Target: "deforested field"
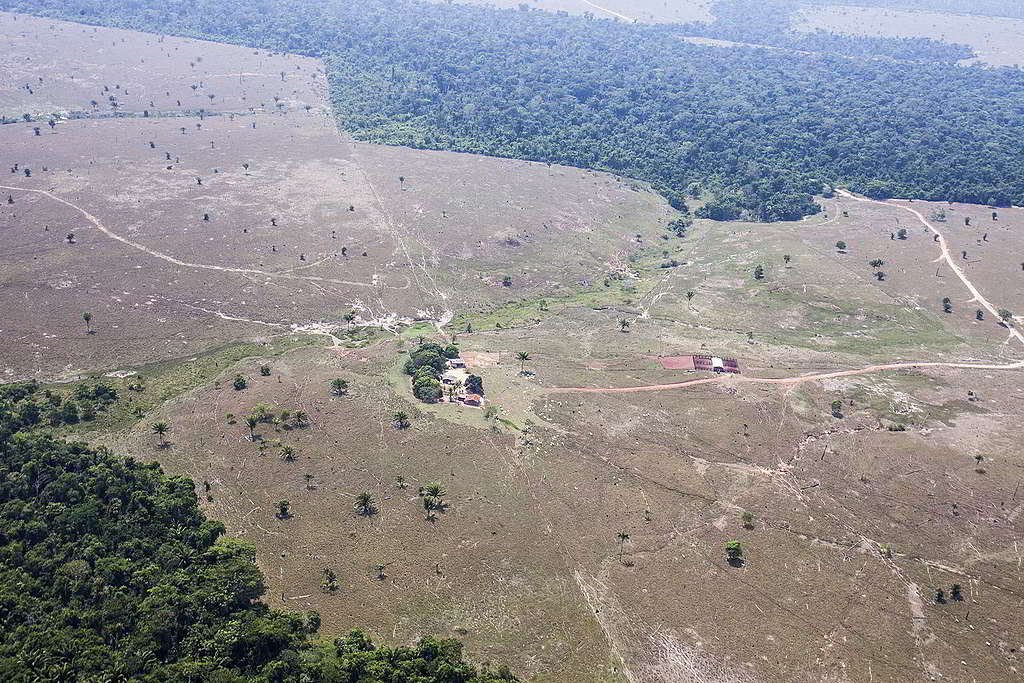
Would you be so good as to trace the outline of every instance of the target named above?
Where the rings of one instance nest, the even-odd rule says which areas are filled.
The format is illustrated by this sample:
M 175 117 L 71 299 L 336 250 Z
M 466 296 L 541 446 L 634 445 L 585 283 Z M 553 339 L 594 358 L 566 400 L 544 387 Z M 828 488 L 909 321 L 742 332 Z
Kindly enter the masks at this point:
M 206 513 L 255 546 L 273 608 L 319 610 L 324 640 L 360 626 L 384 644 L 407 644 L 427 633 L 459 638 L 471 660 L 504 662 L 525 681 L 1013 681 L 1022 667 L 1020 394 L 1021 346 L 1012 312 L 1024 310 L 1024 209 L 914 201 L 871 202 L 842 193 L 820 198 L 824 212 L 794 223 L 697 222 L 682 236 L 667 229 L 678 214 L 642 182 L 550 164 L 357 143 L 339 129 L 324 98 L 324 69 L 317 60 L 224 45 L 0 13 L 0 158 L 0 370 L 7 381 L 35 378 L 59 396 L 98 382 L 116 388 L 119 397 L 102 415 L 51 430 L 191 478 Z M 403 364 L 423 341 L 455 344 L 484 383 L 483 406 L 415 399 Z M 737 358 L 743 374 L 731 376 L 663 369 L 657 358 L 691 353 Z M 423 486 L 443 488 L 436 508 L 424 507 Z M 724 545 L 740 541 L 743 561 L 728 561 Z M 321 589 L 328 568 L 339 578 L 335 591 Z M 157 420 L 171 426 L 165 441 L 152 433 Z M 364 491 L 375 500 L 370 509 L 355 506 Z

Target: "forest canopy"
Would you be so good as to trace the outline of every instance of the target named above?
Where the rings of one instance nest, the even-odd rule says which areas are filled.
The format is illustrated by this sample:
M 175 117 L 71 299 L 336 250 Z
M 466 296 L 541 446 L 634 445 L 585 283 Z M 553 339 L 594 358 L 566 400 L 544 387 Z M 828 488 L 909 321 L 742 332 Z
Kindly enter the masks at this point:
M 1024 204 L 1024 70 L 952 64 L 963 48 L 926 42 L 816 34 L 799 39 L 782 22 L 757 40 L 788 47 L 775 49 L 753 47 L 715 48 L 684 41 L 687 26 L 647 25 L 522 9 L 514 10 L 402 0 L 323 1 L 303 0 L 135 0 L 127 4 L 87 0 L 0 0 L 2 8 L 86 22 L 225 41 L 322 57 L 329 63 L 331 97 L 339 124 L 362 140 L 422 148 L 454 150 L 595 168 L 646 181 L 681 209 L 689 196 L 711 200 L 703 215 L 771 221 L 796 219 L 820 209 L 811 196 L 839 184 L 873 197 L 903 197 L 996 204 Z M 752 27 L 718 22 L 700 29 L 706 33 L 748 35 Z M 730 0 L 715 5 L 719 18 L 740 14 L 747 0 Z M 771 7 L 787 12 L 783 0 L 772 0 Z

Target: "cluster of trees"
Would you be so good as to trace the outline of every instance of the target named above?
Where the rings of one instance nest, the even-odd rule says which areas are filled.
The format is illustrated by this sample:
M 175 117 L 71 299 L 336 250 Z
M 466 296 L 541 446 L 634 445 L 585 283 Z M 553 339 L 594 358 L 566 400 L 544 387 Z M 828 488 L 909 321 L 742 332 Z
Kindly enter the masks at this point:
M 224 525 L 205 518 L 198 505 L 193 481 L 164 474 L 156 463 L 145 464 L 79 443 L 67 443 L 33 427 L 34 421 L 25 417 L 37 401 L 37 389 L 28 383 L 0 387 L 0 621 L 0 680 L 128 680 L 145 682 L 198 680 L 225 683 L 317 681 L 327 683 L 398 679 L 428 683 L 496 683 L 517 680 L 505 669 L 478 668 L 463 661 L 459 642 L 424 638 L 415 647 L 379 648 L 358 631 L 324 645 L 311 641 L 321 622 L 317 612 L 285 612 L 271 609 L 258 600 L 266 588 L 251 545 L 224 537 Z
M 445 346 L 432 342 L 426 342 L 418 346 L 416 350 L 410 353 L 403 370 L 412 377 L 413 394 L 420 400 L 430 403 L 437 401 L 443 396 L 443 389 L 440 379 L 447 366 L 447 360 L 459 357 L 459 351 L 457 345 L 451 344 Z
M 247 0 L 226 5 L 216 0 L 182 0 L 171 6 L 161 0 L 109 3 L 98 0 L 0 0 L 0 8 L 103 24 L 225 41 L 322 57 L 328 61 L 332 101 L 341 126 L 363 140 L 423 148 L 446 149 L 558 163 L 603 170 L 647 181 L 679 208 L 695 182 L 711 200 L 701 215 L 766 221 L 795 219 L 819 210 L 812 196 L 840 183 L 876 199 L 893 196 L 994 204 L 1024 203 L 1024 114 L 1018 104 L 1024 97 L 1024 70 L 950 65 L 961 49 L 918 42 L 832 36 L 825 52 L 705 47 L 682 41 L 686 26 L 629 24 L 591 17 L 407 0 L 367 0 L 358 4 L 315 3 L 310 0 Z M 718 21 L 702 30 L 725 35 L 725 24 L 738 25 L 741 2 L 720 4 Z M 767 21 L 757 42 L 794 45 L 789 29 Z M 902 59 L 875 59 L 886 52 Z
M 92 421 L 102 412 L 107 410 L 117 399 L 117 390 L 102 383 L 77 385 L 70 396 L 65 397 L 48 389 L 42 389 L 38 382 L 34 381 L 0 385 L 0 409 L 3 413 L 3 419 L 11 422 L 3 426 L 12 432 L 41 425 L 55 426 L 76 424 L 82 421 Z

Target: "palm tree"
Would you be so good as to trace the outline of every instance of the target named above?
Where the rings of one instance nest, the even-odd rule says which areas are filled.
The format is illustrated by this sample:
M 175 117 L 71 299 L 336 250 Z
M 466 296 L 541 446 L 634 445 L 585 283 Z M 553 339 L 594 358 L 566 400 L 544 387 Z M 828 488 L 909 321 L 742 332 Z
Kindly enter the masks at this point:
M 440 499 L 444 496 L 446 492 L 443 486 L 438 482 L 434 482 L 427 485 L 423 488 L 424 493 L 431 498 Z
M 250 436 L 250 440 L 255 441 L 256 439 L 256 434 L 255 430 L 259 423 L 258 419 L 254 416 L 251 415 L 245 418 L 245 423 L 249 430 Z
M 308 416 L 307 412 L 300 410 L 296 410 L 292 417 L 293 423 L 296 427 L 307 425 Z
M 404 176 L 399 176 L 398 179 L 399 179 L 401 188 L 404 190 L 404 186 L 405 178 Z
M 368 490 L 356 495 L 355 506 L 361 515 L 372 515 L 375 510 L 374 500 L 372 494 Z
M 521 351 L 516 353 L 516 359 L 521 362 L 521 370 L 520 374 L 525 374 L 525 363 L 532 360 L 529 352 Z
M 170 430 L 170 425 L 164 421 L 154 421 L 150 426 L 152 433 L 157 435 L 160 437 L 160 441 L 158 445 L 161 448 L 165 448 L 169 445 L 165 437 L 166 433 Z
M 686 292 L 686 297 L 688 304 L 691 302 L 695 295 L 695 292 L 692 290 L 690 290 Z
M 791 255 L 787 254 L 786 253 L 783 257 L 784 264 L 788 265 L 790 263 L 791 259 Z
M 312 490 L 313 488 L 312 481 L 316 476 L 311 473 L 305 473 L 304 476 L 306 484 L 306 488 Z
M 403 475 L 399 475 L 395 477 L 395 483 L 397 488 L 403 489 L 407 487 L 407 483 Z
M 393 418 L 394 424 L 396 428 L 402 430 L 408 428 L 410 425 L 409 416 L 403 411 L 398 411 L 394 413 Z
M 623 548 L 624 542 L 630 538 L 630 534 L 624 531 L 617 532 L 617 538 L 619 541 L 620 548 L 619 549 L 619 558 L 621 559 L 623 552 Z
M 291 462 L 295 460 L 295 450 L 292 446 L 285 445 L 281 446 L 280 453 L 282 459 L 288 462 Z
M 434 499 L 428 497 L 423 499 L 423 507 L 425 511 L 425 516 L 428 521 L 433 521 L 436 517 L 435 510 L 434 512 L 436 503 Z
M 342 396 L 347 394 L 348 390 L 348 383 L 345 379 L 337 378 L 331 381 L 330 385 L 332 394 L 336 396 Z
M 619 321 L 620 331 L 626 332 L 630 325 L 630 322 L 624 318 Z
M 87 334 L 91 334 L 91 324 L 92 314 L 88 312 L 83 312 L 82 317 L 87 327 Z
M 291 516 L 290 511 L 290 502 L 286 500 L 282 500 L 278 502 L 278 510 L 279 508 L 278 518 L 285 519 Z

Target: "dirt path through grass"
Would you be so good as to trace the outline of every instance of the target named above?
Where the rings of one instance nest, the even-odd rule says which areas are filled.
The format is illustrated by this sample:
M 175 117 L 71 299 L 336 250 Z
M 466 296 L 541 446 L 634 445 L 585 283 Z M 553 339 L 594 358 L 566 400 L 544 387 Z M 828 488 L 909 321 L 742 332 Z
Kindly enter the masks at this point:
M 65 205 L 79 212 L 106 236 L 145 253 L 173 264 L 184 267 L 250 275 L 260 275 L 266 277 L 356 286 L 367 288 L 373 288 L 382 286 L 369 283 L 357 282 L 317 276 L 300 275 L 284 272 L 273 272 L 256 269 L 231 267 L 194 263 L 181 260 L 120 236 L 109 229 L 97 218 L 81 207 L 44 190 L 32 189 L 13 186 L 0 185 L 0 189 L 39 194 Z M 409 284 L 402 287 L 387 287 L 391 289 L 407 289 Z

